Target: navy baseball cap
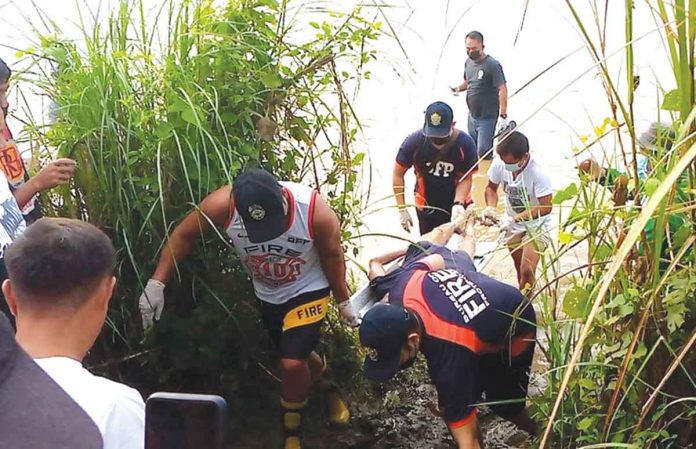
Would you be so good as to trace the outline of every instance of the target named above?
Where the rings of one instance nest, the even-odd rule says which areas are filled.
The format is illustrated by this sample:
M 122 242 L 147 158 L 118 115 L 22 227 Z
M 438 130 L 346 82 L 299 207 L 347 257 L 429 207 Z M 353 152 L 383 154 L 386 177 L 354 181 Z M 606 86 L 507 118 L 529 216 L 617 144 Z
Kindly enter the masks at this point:
M 453 121 L 453 110 L 448 104 L 439 101 L 429 105 L 425 112 L 425 122 L 422 132 L 425 137 L 430 138 L 445 138 L 450 136 L 451 129 Z
M 286 224 L 283 195 L 283 188 L 274 176 L 262 169 L 253 168 L 243 171 L 233 182 L 233 192 L 235 207 L 242 219 L 249 240 L 253 243 L 265 242 L 276 238 L 285 232 Z
M 363 367 L 363 371 L 366 378 L 375 381 L 382 382 L 391 378 L 399 371 L 401 350 L 407 339 L 407 334 L 409 327 L 409 315 L 405 308 L 392 304 L 377 304 L 368 311 L 363 318 L 359 330 L 360 341 L 367 353 Z

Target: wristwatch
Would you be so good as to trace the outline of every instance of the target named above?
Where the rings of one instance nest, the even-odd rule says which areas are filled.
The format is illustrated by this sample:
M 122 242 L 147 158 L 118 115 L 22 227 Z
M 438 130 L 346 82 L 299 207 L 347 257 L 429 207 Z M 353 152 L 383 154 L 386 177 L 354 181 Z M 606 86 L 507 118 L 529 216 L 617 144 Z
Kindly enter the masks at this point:
M 507 114 L 500 114 L 500 117 L 504 119 L 507 119 Z

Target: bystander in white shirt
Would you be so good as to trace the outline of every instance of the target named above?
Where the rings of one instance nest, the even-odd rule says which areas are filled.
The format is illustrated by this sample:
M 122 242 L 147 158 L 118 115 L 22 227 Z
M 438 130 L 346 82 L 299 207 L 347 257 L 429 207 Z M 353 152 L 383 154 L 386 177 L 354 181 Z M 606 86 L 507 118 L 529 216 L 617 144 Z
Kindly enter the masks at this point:
M 495 184 L 502 184 L 506 200 L 506 214 L 511 217 L 523 212 L 531 207 L 539 205 L 539 198 L 552 194 L 553 190 L 549 175 L 531 158 L 525 168 L 514 178 L 512 172 L 506 170 L 505 164 L 499 157 L 495 157 L 488 172 L 488 179 Z M 538 218 L 522 222 L 514 222 L 508 231 L 512 234 L 520 234 L 532 231 L 549 232 L 551 216 L 547 215 Z
M 94 420 L 102 435 L 104 449 L 144 449 L 144 435 L 145 405 L 139 391 L 120 383 L 94 375 L 84 368 L 79 361 L 66 357 L 56 357 L 38 358 L 33 360 L 79 405 Z

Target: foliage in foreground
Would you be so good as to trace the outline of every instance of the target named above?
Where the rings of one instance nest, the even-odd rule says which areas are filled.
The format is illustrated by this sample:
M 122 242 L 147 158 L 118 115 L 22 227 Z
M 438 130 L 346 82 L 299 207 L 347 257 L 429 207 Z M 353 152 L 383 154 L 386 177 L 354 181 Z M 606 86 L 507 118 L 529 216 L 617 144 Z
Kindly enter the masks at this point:
M 649 157 L 651 169 L 647 179 L 640 179 L 635 161 L 639 150 L 633 112 L 633 93 L 638 84 L 633 71 L 633 1 L 626 1 L 626 28 L 622 80 L 610 73 L 604 33 L 600 30 L 598 39 L 591 34 L 590 20 L 581 16 L 573 2 L 566 1 L 595 61 L 613 115 L 594 128 L 595 138 L 583 138 L 584 149 L 599 148 L 623 160 L 628 172 L 614 185 L 602 185 L 585 178 L 558 193 L 553 202 L 569 206 L 559 236 L 562 254 L 584 243 L 589 254 L 583 270 L 560 274 L 539 293 L 546 329 L 545 355 L 551 366 L 546 374 L 549 387 L 536 402 L 540 417 L 548 423 L 541 440 L 541 447 L 573 448 L 577 447 L 682 448 L 696 442 L 696 350 L 696 288 L 694 190 L 696 146 L 694 136 L 694 32 L 696 28 L 696 11 L 686 8 L 684 1 L 666 2 L 660 0 L 647 2 L 654 14 L 672 63 L 677 89 L 663 95 L 662 112 L 653 119 L 673 125 L 677 135 L 671 151 L 663 144 Z M 589 2 L 598 30 L 606 29 L 608 19 L 594 1 Z M 556 296 L 562 286 L 568 287 L 562 298 Z
M 136 301 L 155 263 L 165 236 L 182 216 L 210 192 L 229 182 L 242 167 L 261 164 L 282 178 L 318 187 L 340 216 L 346 239 L 358 225 L 359 189 L 356 176 L 364 155 L 353 150 L 360 126 L 350 107 L 349 90 L 369 75 L 364 66 L 376 56 L 371 44 L 379 35 L 379 25 L 365 19 L 359 8 L 345 14 L 320 14 L 321 22 L 301 23 L 303 3 L 271 0 L 230 0 L 222 8 L 207 0 L 164 1 L 156 12 L 146 12 L 141 0 L 122 0 L 105 21 L 83 22 L 84 46 L 63 39 L 56 25 L 25 53 L 33 62 L 30 81 L 57 104 L 55 121 L 48 127 L 28 127 L 29 137 L 40 148 L 56 148 L 58 156 L 75 158 L 79 165 L 74 184 L 43 202 L 47 213 L 85 219 L 107 231 L 119 251 L 118 286 L 108 317 L 108 326 L 92 353 L 89 362 L 114 378 L 125 378 L 146 393 L 158 389 L 225 394 L 233 409 L 264 418 L 265 413 L 253 413 L 268 406 L 264 392 L 276 391 L 267 338 L 262 330 L 251 289 L 223 236 L 215 235 L 198 245 L 167 289 L 167 309 L 154 331 L 144 342 Z M 336 344 L 351 344 L 339 326 L 331 325 L 329 352 L 337 352 Z M 339 358 L 333 367 L 345 377 L 354 373 L 354 360 Z

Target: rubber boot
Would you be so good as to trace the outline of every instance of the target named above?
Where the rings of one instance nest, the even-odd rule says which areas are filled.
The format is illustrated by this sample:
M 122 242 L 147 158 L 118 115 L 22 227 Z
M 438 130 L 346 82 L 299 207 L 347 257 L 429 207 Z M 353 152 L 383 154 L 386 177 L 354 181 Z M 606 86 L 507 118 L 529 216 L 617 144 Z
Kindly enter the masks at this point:
M 319 377 L 314 381 L 318 387 L 326 396 L 329 412 L 329 421 L 331 424 L 343 426 L 348 424 L 350 420 L 350 412 L 347 403 L 337 386 L 325 379 L 321 379 L 321 375 L 327 370 L 327 360 L 325 355 L 321 355 L 323 366 Z
M 329 420 L 331 424 L 344 426 L 349 424 L 351 414 L 349 410 L 348 405 L 340 391 L 335 385 L 331 385 L 331 386 L 326 393 L 329 409 Z
M 284 431 L 283 440 L 283 449 L 300 449 L 304 446 L 303 442 L 303 416 L 304 408 L 307 403 L 307 400 L 300 402 L 290 402 L 286 401 L 281 398 L 281 404 L 283 411 L 283 427 Z

